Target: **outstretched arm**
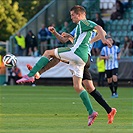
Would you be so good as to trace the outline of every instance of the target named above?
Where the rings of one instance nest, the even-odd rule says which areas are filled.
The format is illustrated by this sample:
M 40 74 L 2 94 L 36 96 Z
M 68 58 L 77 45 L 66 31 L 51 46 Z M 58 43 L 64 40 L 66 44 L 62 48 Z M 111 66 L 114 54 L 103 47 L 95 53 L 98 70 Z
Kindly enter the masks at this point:
M 108 60 L 109 58 L 109 56 L 100 56 L 100 59 Z
M 55 29 L 55 28 L 50 26 L 49 28 L 48 26 L 49 31 L 53 34 L 54 34 L 57 39 L 63 43 L 64 43 L 70 40 L 71 41 L 73 42 L 73 37 L 69 34 L 64 32 L 60 35 Z M 58 59 L 54 57 L 55 58 L 52 58 L 48 64 L 39 71 L 39 73 L 40 75 L 51 68 L 58 64 L 60 61 L 60 59 Z M 63 62 L 68 63 L 68 62 L 63 61 Z
M 95 26 L 96 31 L 97 29 L 98 35 L 99 35 L 101 40 L 103 43 L 104 44 L 108 45 L 108 47 L 111 47 L 112 45 L 110 41 L 105 38 L 105 32 L 101 26 L 97 25 L 98 26 Z
M 48 26 L 49 31 L 53 34 L 55 35 L 55 37 L 63 43 L 64 43 L 70 40 L 71 41 L 73 41 L 73 36 L 70 35 L 70 34 L 63 32 L 61 35 L 57 32 L 56 32 L 55 28 L 50 26 L 49 28 Z M 53 67 L 58 64 L 61 60 L 56 58 L 57 57 L 53 57 L 48 64 L 39 71 L 39 73 L 40 75 L 36 78 L 39 79 L 41 74 Z M 70 62 L 63 61 L 62 62 L 68 63 Z
M 60 35 L 55 29 L 55 28 L 51 26 L 49 27 L 48 28 L 48 29 L 60 42 L 65 43 L 68 41 L 69 41 L 69 37 L 67 36 Z
M 120 52 L 117 57 L 118 60 L 120 60 L 121 54 L 121 52 Z
M 99 32 L 94 38 L 92 38 L 90 42 L 91 44 L 101 39 L 100 36 Z M 107 35 L 105 31 L 103 29 L 103 33 L 105 37 Z
M 74 38 L 71 34 L 64 32 L 60 35 L 66 38 L 70 41 L 71 41 L 72 44 L 74 39 Z

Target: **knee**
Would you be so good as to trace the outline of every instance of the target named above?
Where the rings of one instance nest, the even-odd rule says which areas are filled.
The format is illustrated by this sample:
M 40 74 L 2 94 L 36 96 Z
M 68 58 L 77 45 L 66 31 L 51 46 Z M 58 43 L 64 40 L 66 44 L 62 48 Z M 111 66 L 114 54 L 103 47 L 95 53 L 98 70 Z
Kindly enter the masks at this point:
M 113 82 L 117 82 L 117 79 L 113 79 Z
M 73 85 L 73 88 L 76 90 L 79 88 L 78 85 Z
M 87 92 L 90 93 L 95 90 L 95 87 L 92 81 L 93 80 L 83 80 L 83 84 Z
M 108 78 L 107 81 L 108 83 L 112 83 L 112 78 Z
M 113 82 L 117 82 L 117 76 L 113 76 Z
M 47 55 L 48 54 L 48 50 L 46 50 L 43 54 L 43 56 Z
M 89 87 L 84 88 L 86 89 L 86 90 L 89 94 L 95 90 L 95 87 L 92 88 L 92 87 L 87 88 Z
M 46 50 L 43 54 L 43 56 L 48 57 L 50 56 L 50 54 L 49 50 Z
M 74 87 L 74 88 L 77 93 L 79 93 L 84 90 L 83 87 L 77 84 L 72 86 Z

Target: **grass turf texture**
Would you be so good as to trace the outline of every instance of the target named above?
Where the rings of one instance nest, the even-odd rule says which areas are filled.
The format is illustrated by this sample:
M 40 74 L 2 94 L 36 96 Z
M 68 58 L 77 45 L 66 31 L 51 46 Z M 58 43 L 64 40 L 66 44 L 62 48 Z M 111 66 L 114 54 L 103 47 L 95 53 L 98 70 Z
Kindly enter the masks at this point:
M 117 113 L 113 124 L 109 125 L 107 123 L 107 115 L 104 109 L 90 96 L 94 109 L 99 112 L 99 114 L 96 120 L 92 126 L 88 128 L 87 124 L 88 118 L 87 120 L 88 115 L 86 110 L 82 103 L 82 102 L 78 95 L 71 86 L 63 87 L 51 86 L 38 86 L 34 87 L 28 86 L 0 86 L 0 97 L 1 101 L 0 102 L 0 133 L 133 133 L 133 88 L 119 88 L 118 93 L 120 98 L 110 98 L 110 90 L 107 88 L 97 88 L 103 96 L 111 106 L 117 108 Z

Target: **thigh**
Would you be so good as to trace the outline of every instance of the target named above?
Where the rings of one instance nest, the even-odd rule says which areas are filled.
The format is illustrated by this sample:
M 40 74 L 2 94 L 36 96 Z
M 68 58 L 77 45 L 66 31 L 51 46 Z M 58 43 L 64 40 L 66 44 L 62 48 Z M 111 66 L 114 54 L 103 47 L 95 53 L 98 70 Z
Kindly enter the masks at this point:
M 73 54 L 70 48 L 68 47 L 62 47 L 60 48 L 56 48 L 55 51 L 55 56 L 60 59 L 63 60 L 67 61 L 72 60 L 73 57 L 74 59 Z
M 111 83 L 112 81 L 112 70 L 106 70 L 107 80 L 108 83 Z
M 88 56 L 88 60 L 86 64 L 85 64 L 83 76 L 83 80 L 92 80 L 92 77 L 89 70 L 90 64 L 90 56 Z
M 118 76 L 118 68 L 114 68 L 112 71 L 112 75 Z
M 39 72 L 41 74 L 46 71 L 58 64 L 60 61 L 60 59 L 54 58 L 52 58 L 46 66 L 42 68 Z
M 107 78 L 111 78 L 112 76 L 112 70 L 106 70 L 106 72 Z
M 84 67 L 83 80 L 92 80 L 92 76 L 91 75 L 88 68 L 86 67 Z
M 55 57 L 55 49 L 51 49 L 53 50 L 46 50 L 43 55 L 44 56 L 50 59 L 51 57 Z
M 71 70 L 72 74 L 78 77 L 83 78 L 83 72 L 85 64 L 85 62 L 78 56 L 72 51 L 70 50 L 72 49 L 65 47 L 67 48 L 59 48 L 55 49 L 55 56 L 60 59 L 62 60 L 69 61 L 69 69 Z
M 116 82 L 117 82 L 118 70 L 118 68 L 116 68 L 112 70 L 113 77 L 113 81 Z

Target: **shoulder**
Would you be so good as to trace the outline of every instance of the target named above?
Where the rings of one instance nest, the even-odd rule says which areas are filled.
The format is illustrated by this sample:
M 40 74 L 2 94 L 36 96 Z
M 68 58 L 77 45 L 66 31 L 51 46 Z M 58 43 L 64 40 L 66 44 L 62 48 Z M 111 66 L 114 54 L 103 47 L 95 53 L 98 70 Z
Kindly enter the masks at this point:
M 81 19 L 80 24 L 83 24 L 87 26 L 93 25 L 91 24 L 98 25 L 96 23 L 90 20 L 82 20 Z
M 114 48 L 118 49 L 120 48 L 116 45 L 113 45 Z
M 90 24 L 88 20 L 81 20 L 80 23 L 81 25 L 82 23 L 85 24 L 86 26 L 90 26 L 88 25 Z
M 108 48 L 108 46 L 103 46 L 102 50 L 104 50 Z

